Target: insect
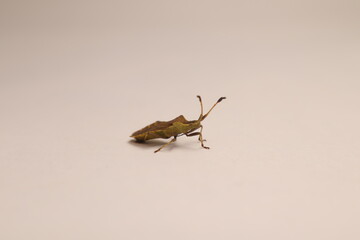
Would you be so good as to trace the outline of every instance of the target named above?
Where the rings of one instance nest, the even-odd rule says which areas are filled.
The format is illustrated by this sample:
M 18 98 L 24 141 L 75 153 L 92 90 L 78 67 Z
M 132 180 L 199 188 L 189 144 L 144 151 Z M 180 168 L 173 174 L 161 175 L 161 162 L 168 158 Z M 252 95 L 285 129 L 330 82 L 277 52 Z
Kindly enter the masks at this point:
M 220 97 L 214 105 L 210 109 L 204 116 L 203 113 L 203 106 L 201 97 L 197 96 L 200 102 L 201 112 L 199 118 L 196 120 L 189 121 L 185 119 L 183 115 L 181 115 L 169 121 L 157 121 L 133 133 L 130 137 L 134 137 L 137 142 L 144 142 L 151 139 L 160 138 L 169 139 L 167 138 L 174 137 L 167 143 L 166 143 L 153 152 L 155 153 L 159 151 L 168 145 L 176 141 L 177 137 L 184 135 L 188 137 L 195 136 L 199 136 L 198 139 L 200 142 L 202 147 L 206 149 L 210 148 L 204 145 L 205 138 L 204 140 L 202 134 L 203 127 L 200 123 L 206 118 L 216 105 L 227 97 Z M 199 129 L 200 127 L 200 131 L 194 132 L 195 130 Z

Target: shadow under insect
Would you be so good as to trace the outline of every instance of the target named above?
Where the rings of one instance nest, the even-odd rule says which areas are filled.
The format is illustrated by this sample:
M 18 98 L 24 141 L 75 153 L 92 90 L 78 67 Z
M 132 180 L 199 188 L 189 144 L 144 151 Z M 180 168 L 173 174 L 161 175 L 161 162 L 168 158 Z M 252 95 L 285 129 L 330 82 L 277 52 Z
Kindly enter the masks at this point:
M 143 141 L 129 140 L 128 143 L 136 147 L 139 147 L 144 149 L 153 148 L 158 148 L 166 144 L 166 141 L 159 140 L 153 139 L 154 140 Z M 176 147 L 176 143 L 173 144 L 175 145 L 171 145 L 167 147 L 167 150 L 171 150 Z M 178 145 L 177 147 L 179 147 Z M 180 146 L 181 148 L 181 145 Z

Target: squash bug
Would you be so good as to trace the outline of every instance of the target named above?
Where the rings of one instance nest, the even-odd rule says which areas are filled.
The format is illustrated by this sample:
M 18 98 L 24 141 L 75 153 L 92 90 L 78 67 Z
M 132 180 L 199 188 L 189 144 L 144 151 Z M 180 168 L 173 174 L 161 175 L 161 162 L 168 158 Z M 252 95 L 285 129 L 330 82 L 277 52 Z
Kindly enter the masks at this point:
M 201 110 L 200 116 L 197 120 L 193 120 L 189 121 L 185 119 L 183 115 L 181 115 L 169 121 L 157 121 L 133 133 L 130 137 L 134 137 L 137 142 L 144 142 L 151 139 L 160 138 L 167 139 L 173 137 L 168 143 L 166 143 L 159 148 L 154 153 L 158 152 L 166 146 L 176 141 L 177 137 L 184 135 L 188 137 L 195 136 L 199 136 L 198 139 L 200 142 L 202 147 L 209 150 L 209 147 L 205 146 L 203 142 L 206 141 L 203 137 L 202 134 L 203 127 L 201 123 L 209 114 L 216 105 L 227 97 L 221 97 L 210 109 L 204 116 L 203 113 L 203 106 L 201 97 L 197 96 L 200 102 Z M 199 129 L 200 127 L 200 131 L 194 132 L 195 130 Z

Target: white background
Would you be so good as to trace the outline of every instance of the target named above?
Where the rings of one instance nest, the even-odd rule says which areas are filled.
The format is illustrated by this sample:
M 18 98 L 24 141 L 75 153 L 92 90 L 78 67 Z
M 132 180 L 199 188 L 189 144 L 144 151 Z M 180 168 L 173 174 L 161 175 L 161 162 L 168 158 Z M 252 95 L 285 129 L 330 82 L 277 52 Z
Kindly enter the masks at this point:
M 197 239 L 317 239 L 360 239 L 360 111 L 360 13 L 359 1 L 119 1 L 0 1 L 0 239 L 35 239 Z M 182 138 L 156 155 L 152 152 L 168 140 L 158 140 L 142 145 L 132 142 L 128 135 L 157 120 L 169 120 L 181 114 L 190 120 L 198 117 L 200 110 L 197 94 L 202 96 L 206 111 L 220 96 L 227 96 L 203 123 L 203 133 L 211 150 L 202 149 L 196 138 Z

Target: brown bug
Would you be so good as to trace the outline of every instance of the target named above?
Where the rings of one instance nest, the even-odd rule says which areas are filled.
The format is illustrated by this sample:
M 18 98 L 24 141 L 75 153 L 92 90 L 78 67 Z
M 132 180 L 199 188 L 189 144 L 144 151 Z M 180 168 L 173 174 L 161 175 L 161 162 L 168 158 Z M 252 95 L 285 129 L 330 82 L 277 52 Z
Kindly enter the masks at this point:
M 201 146 L 206 149 L 209 149 L 209 147 L 205 146 L 203 142 L 206 141 L 202 136 L 203 127 L 201 123 L 209 114 L 216 105 L 227 97 L 222 97 L 218 99 L 218 100 L 204 116 L 203 113 L 203 106 L 201 97 L 197 96 L 200 102 L 201 112 L 198 120 L 194 120 L 190 121 L 186 120 L 183 115 L 181 115 L 172 120 L 168 121 L 157 121 L 133 133 L 130 137 L 134 137 L 137 142 L 143 142 L 151 139 L 160 138 L 169 139 L 167 138 L 173 137 L 173 139 L 156 150 L 155 153 L 159 151 L 166 146 L 176 141 L 176 138 L 179 136 L 185 135 L 189 137 L 192 136 L 199 136 L 198 140 L 201 142 Z M 200 127 L 200 131 L 194 132 L 195 130 L 199 129 Z

